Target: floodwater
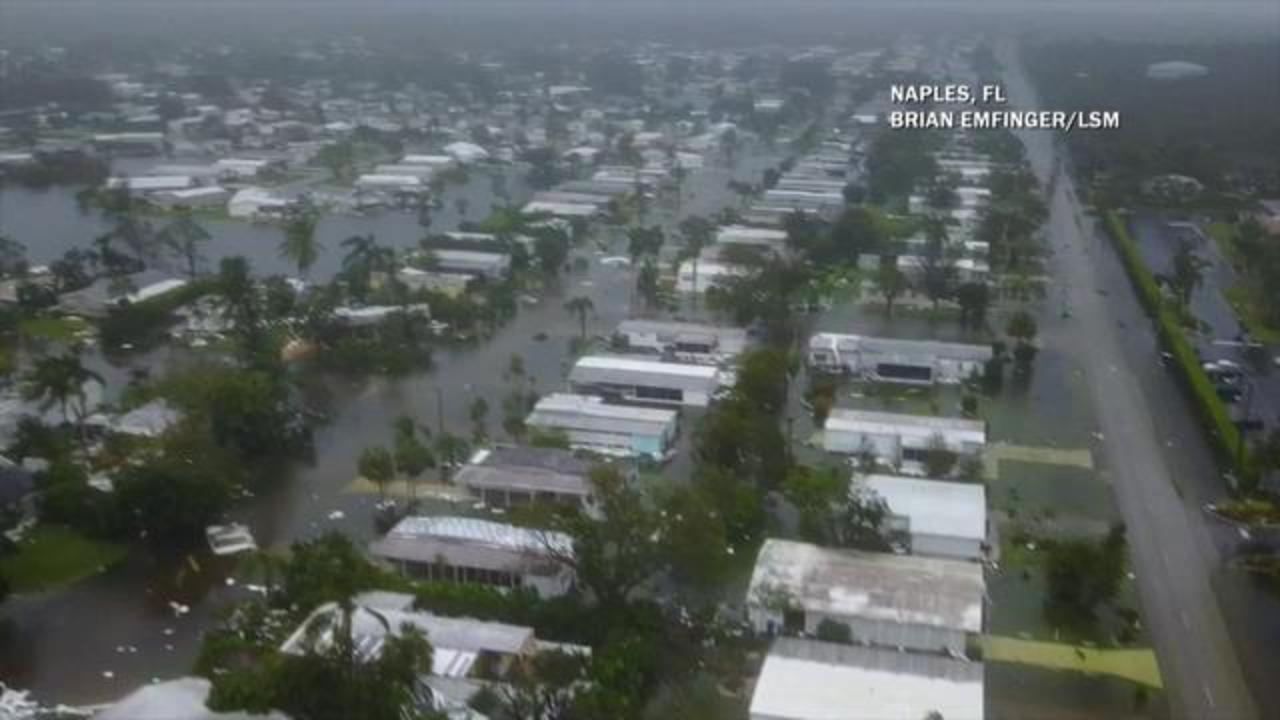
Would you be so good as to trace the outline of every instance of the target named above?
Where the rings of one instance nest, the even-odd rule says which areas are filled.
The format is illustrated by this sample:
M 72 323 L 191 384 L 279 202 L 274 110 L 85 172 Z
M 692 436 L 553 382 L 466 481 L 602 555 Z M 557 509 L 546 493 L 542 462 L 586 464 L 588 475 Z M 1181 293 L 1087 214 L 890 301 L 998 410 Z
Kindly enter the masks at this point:
M 581 294 L 591 298 L 596 310 L 588 320 L 588 333 L 605 336 L 632 313 L 633 270 L 599 263 L 602 255 L 626 254 L 625 240 L 618 233 L 598 233 L 609 248 L 602 254 L 591 241 L 574 251 L 590 260 L 588 270 L 563 275 L 491 338 L 473 346 L 437 349 L 431 371 L 394 379 L 326 378 L 323 384 L 331 420 L 315 431 L 315 458 L 283 468 L 275 485 L 235 509 L 233 517 L 250 525 L 260 545 L 275 548 L 337 528 L 362 543 L 374 538 L 374 496 L 349 492 L 360 452 L 370 445 L 390 442 L 392 420 L 406 414 L 435 431 L 440 416 L 447 431 L 466 436 L 470 434 L 469 406 L 477 396 L 488 400 L 488 436 L 505 440 L 501 431 L 502 399 L 512 387 L 504 377 L 513 354 L 522 356 L 527 380 L 541 394 L 561 388 L 571 361 L 569 342 L 579 334 L 578 320 L 563 309 L 564 300 Z M 139 556 L 104 574 L 58 592 L 10 599 L 0 626 L 0 674 L 10 686 L 28 689 L 42 702 L 89 703 L 109 701 L 154 678 L 168 678 L 188 673 L 199 649 L 201 631 L 215 623 L 217 609 L 247 591 L 224 584 L 230 565 L 201 553 L 196 558 Z M 38 227 L 55 227 L 68 238 L 41 246 L 25 239 L 37 263 L 93 236 L 93 219 L 78 214 L 71 192 L 0 193 L 0 229 L 28 239 Z M 726 186 L 729 179 L 758 180 L 763 169 L 779 160 L 776 152 L 746 151 L 732 168 L 710 167 L 689 176 L 679 210 L 654 211 L 648 220 L 669 227 L 690 213 L 711 213 L 737 201 Z M 373 218 L 333 217 L 321 224 L 320 236 L 330 247 L 316 274 L 337 268 L 342 254 L 333 249 L 345 235 L 370 232 L 397 248 L 411 246 L 422 233 L 411 213 L 389 213 Z M 214 236 L 207 253 L 211 257 L 248 252 L 259 272 L 289 272 L 275 254 L 279 229 L 229 223 L 208 224 Z M 161 349 L 152 354 L 124 359 L 92 358 L 113 383 L 126 381 L 133 366 L 158 372 L 191 356 L 185 349 Z M 492 200 L 483 196 L 492 183 L 473 172 L 468 218 L 483 219 Z M 457 225 L 454 203 L 448 201 L 435 215 L 432 230 L 444 231 Z M 191 612 L 176 618 L 170 600 L 189 606 Z
M 326 214 L 316 228 L 316 237 L 323 249 L 310 273 L 315 279 L 329 278 L 340 269 L 344 251 L 340 243 L 353 235 L 373 233 L 381 244 L 398 249 L 413 248 L 426 233 L 455 230 L 462 221 L 481 222 L 493 208 L 505 203 L 494 194 L 494 173 L 502 177 L 512 202 L 522 203 L 530 193 L 514 168 L 470 171 L 466 183 L 450 185 L 443 191 L 441 207 L 432 211 L 430 228 L 425 230 L 418 224 L 416 212 L 389 210 L 367 215 Z M 47 264 L 74 247 L 87 248 L 94 238 L 110 230 L 111 225 L 94 210 L 83 214 L 77 206 L 74 189 L 62 188 L 39 190 L 8 188 L 0 190 L 0 232 L 25 244 L 32 264 Z M 220 258 L 237 255 L 245 256 L 258 274 L 297 274 L 297 268 L 278 253 L 283 234 L 280 224 L 254 224 L 227 219 L 199 221 L 212 237 L 202 250 L 206 269 L 216 268 Z M 148 218 L 156 228 L 164 227 L 165 216 Z M 179 272 L 180 262 L 169 269 Z

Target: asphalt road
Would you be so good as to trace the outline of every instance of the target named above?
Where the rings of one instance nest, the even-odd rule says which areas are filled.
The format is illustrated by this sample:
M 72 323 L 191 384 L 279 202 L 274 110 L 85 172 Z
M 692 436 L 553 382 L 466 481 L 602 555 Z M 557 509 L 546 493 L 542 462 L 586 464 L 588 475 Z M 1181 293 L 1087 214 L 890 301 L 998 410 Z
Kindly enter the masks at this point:
M 1066 302 L 1073 316 L 1063 329 L 1068 347 L 1074 347 L 1087 376 L 1102 437 L 1097 449 L 1111 475 L 1117 502 L 1126 522 L 1144 618 L 1156 649 L 1175 718 L 1257 718 L 1258 710 L 1247 686 L 1210 581 L 1221 562 L 1214 527 L 1210 529 L 1194 492 L 1183 499 L 1175 482 L 1175 461 L 1182 453 L 1171 452 L 1155 412 L 1167 411 L 1167 402 L 1152 403 L 1145 392 L 1152 367 L 1135 365 L 1123 345 L 1135 333 L 1151 334 L 1150 324 L 1117 322 L 1117 305 L 1133 306 L 1132 289 L 1104 283 L 1095 258 L 1108 250 L 1083 211 L 1070 176 L 1062 170 L 1055 134 L 1036 130 L 1023 135 L 1034 170 L 1052 191 L 1046 235 L 1053 251 L 1049 268 L 1056 284 L 1048 297 Z M 1016 107 L 1035 108 L 1039 101 L 1017 65 L 1008 61 L 1008 94 Z

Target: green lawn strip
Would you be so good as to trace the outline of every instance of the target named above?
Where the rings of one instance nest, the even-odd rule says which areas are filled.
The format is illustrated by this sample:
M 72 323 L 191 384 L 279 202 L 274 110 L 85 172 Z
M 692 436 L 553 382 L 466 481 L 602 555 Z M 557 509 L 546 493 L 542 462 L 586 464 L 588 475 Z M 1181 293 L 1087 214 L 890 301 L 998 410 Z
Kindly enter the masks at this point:
M 1185 333 L 1175 308 L 1165 300 L 1123 220 L 1114 209 L 1105 212 L 1105 229 L 1117 248 L 1125 268 L 1138 293 L 1141 303 L 1156 322 L 1159 337 L 1178 367 L 1195 406 L 1221 457 L 1230 461 L 1244 477 L 1250 477 L 1254 469 L 1247 452 L 1238 458 L 1240 433 L 1214 386 L 1205 373 L 1195 349 Z
M 1163 689 L 1162 679 L 1154 653 L 1150 648 L 1105 649 L 1009 637 L 986 635 L 983 639 L 983 657 L 985 662 L 1004 662 L 1031 665 L 1049 669 L 1115 676 L 1156 689 Z
M 1261 297 L 1257 291 L 1244 282 L 1243 278 L 1237 276 L 1237 284 L 1223 290 L 1223 294 L 1233 309 L 1239 321 L 1256 341 L 1268 344 L 1280 343 L 1280 327 L 1273 326 L 1266 321 L 1260 309 L 1267 301 L 1267 297 Z M 1216 222 L 1207 226 L 1206 231 L 1230 261 L 1239 276 L 1240 270 L 1246 261 L 1241 255 L 1235 243 L 1236 230 L 1233 224 L 1222 222 Z
M 88 326 L 86 322 L 78 318 L 50 315 L 41 315 L 22 320 L 19 326 L 19 331 L 23 336 L 33 339 L 45 340 L 68 343 L 76 339 L 77 334 L 85 330 Z
M 9 580 L 15 592 L 35 592 L 63 587 L 98 573 L 123 559 L 126 553 L 125 546 L 86 538 L 70 528 L 59 525 L 41 525 L 36 527 L 17 546 L 13 553 L 0 557 L 0 572 Z

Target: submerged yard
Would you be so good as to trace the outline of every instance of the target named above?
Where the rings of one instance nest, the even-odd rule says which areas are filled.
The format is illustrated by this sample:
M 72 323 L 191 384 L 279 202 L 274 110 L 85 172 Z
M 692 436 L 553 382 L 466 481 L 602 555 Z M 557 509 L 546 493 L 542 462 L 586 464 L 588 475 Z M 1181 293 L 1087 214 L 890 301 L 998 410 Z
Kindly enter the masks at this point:
M 89 539 L 69 528 L 59 525 L 39 525 L 15 546 L 13 553 L 0 557 L 0 568 L 12 584 L 11 590 L 18 593 L 47 591 L 66 586 L 105 570 L 123 559 L 127 549 L 121 545 Z

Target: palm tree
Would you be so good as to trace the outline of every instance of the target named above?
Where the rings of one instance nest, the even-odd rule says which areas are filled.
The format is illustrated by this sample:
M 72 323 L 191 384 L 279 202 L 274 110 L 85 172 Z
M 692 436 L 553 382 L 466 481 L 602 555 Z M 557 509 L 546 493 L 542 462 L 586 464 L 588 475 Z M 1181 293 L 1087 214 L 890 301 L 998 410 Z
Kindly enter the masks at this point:
M 375 446 L 364 449 L 358 459 L 358 471 L 360 476 L 372 482 L 377 486 L 381 500 L 385 500 L 387 484 L 391 481 L 395 473 L 395 466 L 392 453 L 386 448 L 382 446 Z
M 317 220 L 314 214 L 304 213 L 292 219 L 283 226 L 284 237 L 279 246 L 279 252 L 282 257 L 291 261 L 296 265 L 299 273 L 304 279 L 309 279 L 309 272 L 323 250 L 323 246 L 315 237 Z
M 200 253 L 200 246 L 211 239 L 210 233 L 196 222 L 189 208 L 183 208 L 173 220 L 161 230 L 158 237 L 163 245 L 185 261 L 188 278 L 195 278 L 198 273 L 200 263 L 203 258 Z
M 1209 267 L 1210 263 L 1194 253 L 1193 249 L 1189 243 L 1182 241 L 1172 261 L 1172 277 L 1169 282 L 1181 307 L 1185 309 L 1189 306 L 1194 291 L 1204 282 L 1204 270 Z
M 61 355 L 44 357 L 37 360 L 26 378 L 23 394 L 26 399 L 40 401 L 43 410 L 57 404 L 65 422 L 70 424 L 74 410 L 77 435 L 84 444 L 83 423 L 88 411 L 85 387 L 90 381 L 105 384 L 101 376 L 83 365 L 79 351 L 73 349 Z
M 381 248 L 377 243 L 374 234 L 352 236 L 342 242 L 342 246 L 348 250 L 343 260 L 343 272 L 347 279 L 352 295 L 361 300 L 368 294 L 371 274 L 387 262 L 388 248 Z
M 699 216 L 691 216 L 680 222 L 679 229 L 685 243 L 685 253 L 691 258 L 693 274 L 692 299 L 693 310 L 697 310 L 698 294 L 697 282 L 698 278 L 698 264 L 701 251 L 714 240 L 715 226 L 711 221 Z
M 572 314 L 577 316 L 580 324 L 580 338 L 585 341 L 586 337 L 586 329 L 587 317 L 589 313 L 594 313 L 594 304 L 590 298 L 585 296 L 578 296 L 571 299 L 564 304 L 565 310 Z

